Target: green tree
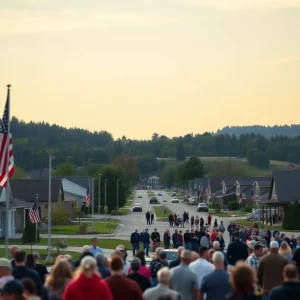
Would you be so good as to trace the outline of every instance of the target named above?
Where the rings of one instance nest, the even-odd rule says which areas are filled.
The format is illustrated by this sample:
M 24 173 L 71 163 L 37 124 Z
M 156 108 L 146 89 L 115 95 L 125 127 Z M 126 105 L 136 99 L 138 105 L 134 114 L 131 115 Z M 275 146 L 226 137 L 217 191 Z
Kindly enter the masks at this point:
M 269 168 L 270 163 L 268 158 L 266 154 L 262 151 L 258 149 L 254 148 L 247 150 L 247 156 L 248 162 L 252 165 L 256 167 L 265 169 Z
M 58 165 L 53 173 L 54 176 L 72 176 L 76 175 L 76 166 L 72 164 L 68 163 L 63 163 Z
M 37 236 L 36 233 L 36 224 L 31 223 L 29 219 L 26 223 L 25 228 L 23 232 L 22 241 L 23 244 L 34 244 L 40 242 L 39 228 L 37 231 Z
M 124 172 L 127 179 L 127 181 L 136 183 L 137 182 L 138 174 L 137 168 L 136 159 L 128 155 L 121 155 L 123 156 L 119 156 L 114 159 L 111 165 L 117 167 L 122 168 Z
M 182 137 L 179 137 L 178 139 L 176 151 L 176 157 L 177 161 L 185 161 L 185 154 L 184 141 Z
M 185 180 L 191 179 L 204 177 L 204 170 L 203 165 L 201 161 L 198 157 L 194 156 L 192 156 L 185 164 L 184 170 Z
M 137 157 L 136 160 L 137 165 L 139 173 L 143 174 L 146 173 L 150 173 L 154 172 L 158 170 L 158 165 L 156 157 L 153 155 L 148 155 L 150 154 L 146 155 L 145 155 Z
M 170 188 L 175 185 L 177 177 L 177 171 L 176 167 L 172 166 L 168 165 L 170 166 L 166 166 L 160 173 L 160 177 L 159 175 L 162 184 L 166 186 L 168 188 Z
M 28 177 L 24 169 L 16 167 L 15 168 L 15 169 L 13 177 L 15 179 L 24 179 L 28 178 Z

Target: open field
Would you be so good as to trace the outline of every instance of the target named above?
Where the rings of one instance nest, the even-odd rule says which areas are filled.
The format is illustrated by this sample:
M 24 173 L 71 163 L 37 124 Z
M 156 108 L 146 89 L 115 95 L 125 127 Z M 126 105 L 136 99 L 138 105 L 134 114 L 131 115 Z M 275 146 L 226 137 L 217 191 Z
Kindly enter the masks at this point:
M 229 159 L 229 157 L 199 157 L 201 160 L 204 166 L 204 168 L 207 172 L 209 174 L 212 172 L 216 164 L 222 162 L 228 162 L 228 170 L 229 168 L 229 162 L 230 164 L 230 168 L 231 172 L 234 172 L 234 168 L 237 167 L 244 167 L 246 171 L 248 176 L 270 176 L 274 170 L 278 170 L 288 168 L 292 165 L 300 168 L 300 165 L 293 164 L 288 162 L 271 160 L 270 163 L 270 167 L 267 169 L 261 169 L 250 165 L 246 159 L 239 160 Z M 175 160 L 166 158 L 162 160 L 168 161 L 169 164 L 176 164 L 180 163 Z

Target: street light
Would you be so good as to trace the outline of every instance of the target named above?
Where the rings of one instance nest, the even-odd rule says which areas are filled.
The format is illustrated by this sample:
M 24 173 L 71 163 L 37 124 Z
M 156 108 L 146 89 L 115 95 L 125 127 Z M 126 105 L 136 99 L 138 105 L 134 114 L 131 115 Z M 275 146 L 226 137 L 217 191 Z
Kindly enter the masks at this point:
M 99 216 L 98 217 L 100 222 L 100 199 L 101 185 L 100 186 L 101 176 L 103 174 L 99 174 L 99 178 L 98 191 L 99 192 L 98 197 L 98 214 Z
M 105 179 L 105 222 L 106 220 L 106 193 L 107 195 L 106 190 L 106 184 L 107 180 L 108 180 L 110 179 Z
M 118 193 L 119 187 L 118 189 L 119 185 L 118 187 L 119 181 L 121 179 L 117 179 L 117 212 L 118 210 L 119 206 L 118 208 L 119 196 L 119 191 Z

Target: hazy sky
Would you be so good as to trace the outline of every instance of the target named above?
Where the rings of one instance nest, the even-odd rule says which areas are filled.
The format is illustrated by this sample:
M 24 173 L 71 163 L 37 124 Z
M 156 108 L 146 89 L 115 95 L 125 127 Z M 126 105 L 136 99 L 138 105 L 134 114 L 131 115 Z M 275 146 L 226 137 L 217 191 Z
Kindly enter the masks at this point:
M 108 130 L 115 138 L 125 135 L 130 138 L 150 138 L 153 132 L 172 136 L 216 130 L 227 125 L 262 124 L 266 125 L 300 123 L 300 0 L 0 0 L 0 98 L 4 107 L 7 82 L 12 84 L 12 115 L 24 120 L 45 121 L 69 127 L 79 127 L 91 130 Z

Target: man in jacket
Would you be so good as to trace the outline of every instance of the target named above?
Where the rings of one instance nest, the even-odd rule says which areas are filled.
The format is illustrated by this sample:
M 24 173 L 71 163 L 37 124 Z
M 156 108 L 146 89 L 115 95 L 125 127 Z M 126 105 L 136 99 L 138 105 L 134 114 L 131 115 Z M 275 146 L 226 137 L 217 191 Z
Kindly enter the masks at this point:
M 135 256 L 135 251 L 139 251 L 139 245 L 141 238 L 139 232 L 138 234 L 138 229 L 134 229 L 134 231 L 131 235 L 131 239 L 130 239 L 132 246 L 133 256 Z
M 190 250 L 191 250 L 191 240 L 189 230 L 186 230 L 186 233 L 184 233 L 184 239 L 185 249 Z
M 268 299 L 271 300 L 294 299 L 300 299 L 300 282 L 298 282 L 298 271 L 295 265 L 289 264 L 284 267 L 283 278 L 284 282 L 280 286 L 274 287 L 271 291 Z
M 283 280 L 283 273 L 284 267 L 288 264 L 288 260 L 284 257 L 278 253 L 279 245 L 277 241 L 272 241 L 270 244 L 270 254 L 266 255 L 260 260 L 257 272 L 258 283 L 262 288 L 263 293 L 265 297 L 268 295 L 272 288 L 279 285 Z M 288 298 L 283 298 L 286 299 Z
M 141 242 L 143 245 L 146 256 L 149 256 L 150 239 L 150 236 L 148 232 L 148 228 L 146 228 L 144 232 L 141 235 Z
M 240 239 L 239 232 L 234 232 L 233 236 L 234 240 L 229 244 L 227 252 L 227 259 L 229 264 L 233 266 L 235 265 L 237 261 L 242 260 L 246 260 L 248 256 L 248 252 L 247 245 L 244 243 L 240 241 Z
M 172 236 L 173 248 L 177 249 L 178 247 L 178 231 L 176 228 L 175 231 Z
M 151 239 L 153 243 L 153 253 L 158 246 L 159 248 L 160 242 L 160 234 L 158 233 L 156 228 L 155 227 L 154 232 L 151 233 Z

